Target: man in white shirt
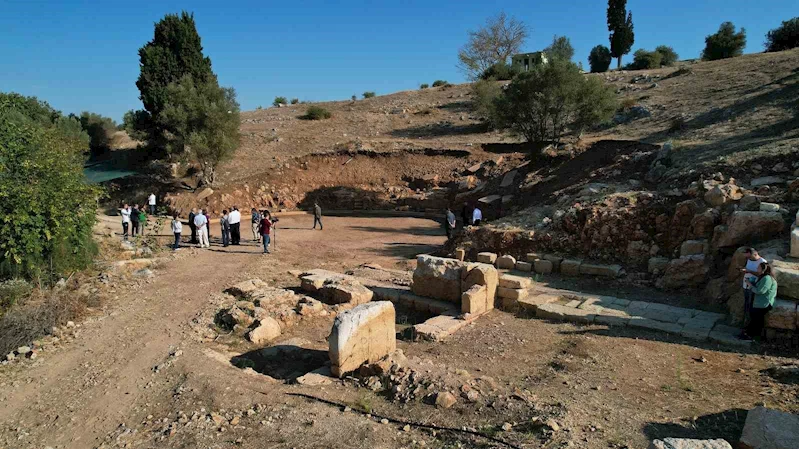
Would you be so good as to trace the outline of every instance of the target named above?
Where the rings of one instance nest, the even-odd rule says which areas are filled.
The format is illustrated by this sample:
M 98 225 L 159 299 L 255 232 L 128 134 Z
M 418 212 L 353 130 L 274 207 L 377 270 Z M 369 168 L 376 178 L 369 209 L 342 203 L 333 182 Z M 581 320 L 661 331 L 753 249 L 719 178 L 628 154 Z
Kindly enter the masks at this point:
M 151 193 L 148 198 L 148 203 L 150 211 L 150 215 L 154 216 L 155 215 L 156 197 L 154 193 Z
M 482 218 L 482 213 L 479 207 L 475 207 L 473 212 L 472 221 L 472 222 L 474 226 L 478 226 L 481 224 Z
M 758 269 L 761 263 L 767 263 L 767 260 L 760 256 L 757 250 L 751 247 L 746 249 L 744 253 L 747 257 L 745 267 L 739 270 L 743 273 L 744 305 L 744 319 L 747 320 L 753 304 L 754 294 L 747 280 L 753 284 L 756 283 L 758 276 Z
M 232 211 L 229 213 L 228 220 L 230 227 L 231 240 L 231 244 L 236 245 L 240 245 L 240 229 L 241 215 L 237 207 L 238 206 L 233 206 Z
M 131 219 L 131 212 L 130 208 L 128 204 L 124 204 L 120 211 L 122 218 L 123 236 L 124 240 L 128 240 L 128 236 Z
M 210 247 L 208 236 L 208 231 L 207 227 L 208 223 L 205 215 L 206 211 L 204 209 L 201 214 L 197 214 L 194 218 L 194 224 L 197 230 L 197 233 L 200 245 L 200 248 L 206 247 Z

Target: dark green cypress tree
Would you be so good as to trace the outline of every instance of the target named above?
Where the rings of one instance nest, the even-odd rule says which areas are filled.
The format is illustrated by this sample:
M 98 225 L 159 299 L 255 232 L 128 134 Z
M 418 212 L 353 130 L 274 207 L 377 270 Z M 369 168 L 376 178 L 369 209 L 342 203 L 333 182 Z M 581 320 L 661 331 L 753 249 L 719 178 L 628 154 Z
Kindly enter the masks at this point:
M 608 25 L 611 55 L 618 60 L 617 67 L 621 68 L 622 55 L 629 53 L 634 43 L 634 34 L 632 18 L 632 14 L 626 10 L 626 0 L 608 0 L 607 21 Z

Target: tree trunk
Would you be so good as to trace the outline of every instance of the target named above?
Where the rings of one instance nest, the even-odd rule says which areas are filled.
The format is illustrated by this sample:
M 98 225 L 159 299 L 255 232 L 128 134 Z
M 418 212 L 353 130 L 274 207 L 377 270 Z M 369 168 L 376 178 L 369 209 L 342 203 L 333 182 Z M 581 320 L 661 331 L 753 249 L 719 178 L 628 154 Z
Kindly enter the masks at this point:
M 621 69 L 622 65 L 622 56 L 619 56 L 617 59 L 617 69 Z
M 213 185 L 215 181 L 215 168 L 210 164 L 205 163 L 203 166 L 202 173 L 203 171 L 203 184 L 209 186 Z

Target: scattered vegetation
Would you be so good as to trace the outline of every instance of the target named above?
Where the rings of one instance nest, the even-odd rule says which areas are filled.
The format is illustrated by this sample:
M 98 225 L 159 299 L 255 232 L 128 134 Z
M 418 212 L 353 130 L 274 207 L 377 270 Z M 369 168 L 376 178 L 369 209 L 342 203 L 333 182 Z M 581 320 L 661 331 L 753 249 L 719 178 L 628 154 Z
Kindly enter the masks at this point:
M 425 83 L 423 83 L 420 85 L 420 89 L 425 89 L 429 88 L 429 84 Z
M 551 44 L 543 50 L 550 59 L 561 59 L 570 62 L 574 55 L 574 49 L 568 37 L 555 35 Z
M 799 17 L 795 17 L 787 21 L 783 21 L 780 27 L 769 31 L 766 36 L 765 48 L 767 52 L 783 51 L 799 47 Z
M 498 114 L 496 110 L 497 101 L 502 93 L 502 89 L 499 84 L 491 80 L 479 80 L 471 85 L 472 108 L 475 114 L 482 120 L 487 123 L 490 127 L 494 128 L 498 126 Z
M 576 64 L 560 60 L 553 60 L 548 64 L 534 67 L 531 71 L 521 74 L 510 83 L 508 87 L 496 100 L 493 106 L 494 122 L 500 126 L 508 128 L 529 141 L 559 141 L 568 128 L 575 134 L 580 134 L 583 130 L 608 120 L 617 108 L 617 100 L 613 91 L 598 78 L 583 76 Z
M 637 105 L 639 103 L 636 99 L 629 97 L 622 99 L 621 105 L 622 109 L 629 109 Z
M 299 103 L 300 102 L 298 98 L 292 98 L 290 102 L 290 104 L 294 105 Z
M 720 26 L 718 31 L 714 34 L 707 36 L 705 40 L 706 44 L 705 48 L 702 53 L 702 59 L 707 60 L 716 60 L 734 57 L 742 55 L 746 44 L 746 33 L 743 27 L 737 33 L 733 22 L 723 22 Z
M 513 66 L 503 62 L 502 63 L 498 63 L 491 66 L 485 71 L 480 75 L 480 79 L 485 80 L 510 80 L 514 78 L 520 72 L 516 69 Z
M 673 48 L 665 45 L 661 45 L 656 47 L 655 51 L 661 54 L 661 66 L 672 66 L 679 60 L 679 56 Z
M 606 72 L 609 68 L 612 61 L 612 56 L 610 50 L 606 47 L 602 45 L 597 45 L 590 51 L 589 57 L 590 71 L 593 73 L 599 73 Z
M 632 13 L 626 10 L 626 6 L 627 0 L 608 0 L 607 18 L 608 30 L 610 33 L 610 49 L 612 57 L 617 58 L 617 67 L 621 68 L 623 55 L 628 54 L 632 48 L 634 41 L 634 29 L 632 19 Z
M 281 105 L 285 105 L 289 103 L 286 97 L 280 96 L 276 96 L 272 103 L 274 107 L 278 107 Z
M 376 93 L 372 91 L 367 91 L 362 94 L 364 99 L 372 98 L 376 96 Z
M 259 104 L 256 108 L 256 110 L 261 110 L 264 108 L 260 105 Z
M 30 294 L 32 290 L 31 284 L 22 279 L 15 278 L 0 282 L 0 317 L 16 303 Z
M 450 86 L 450 82 L 449 84 L 446 80 L 436 80 L 432 83 L 432 87 L 439 87 L 446 86 Z
M 0 95 L 0 146 L 2 153 L 0 160 L 0 216 L 13 219 L 13 224 L 7 220 L 0 228 L 0 278 L 21 278 L 34 280 L 39 284 L 50 284 L 64 273 L 85 268 L 91 263 L 97 249 L 92 239 L 92 228 L 95 222 L 95 209 L 100 190 L 86 183 L 83 173 L 84 154 L 89 148 L 89 137 L 83 130 L 77 118 L 65 116 L 45 103 L 33 98 L 12 93 Z
M 83 111 L 78 118 L 83 130 L 89 135 L 89 148 L 93 155 L 100 154 L 110 149 L 112 135 L 117 129 L 117 125 L 115 121 L 109 117 L 105 117 L 99 114 Z
M 488 19 L 483 27 L 473 31 L 468 32 L 469 38 L 467 44 L 458 52 L 459 66 L 471 79 L 477 79 L 491 66 L 500 63 L 506 63 L 509 57 L 519 52 L 528 35 L 527 29 L 524 23 L 512 17 L 508 17 L 504 12 Z
M 629 69 L 634 70 L 653 69 L 661 67 L 662 56 L 658 51 L 648 51 L 643 49 L 639 49 L 634 54 L 633 62 L 629 65 Z
M 306 120 L 317 120 L 328 119 L 332 117 L 332 113 L 328 110 L 322 107 L 318 106 L 309 106 L 305 114 L 299 118 Z
M 353 102 L 356 101 L 357 101 L 357 95 L 353 95 L 352 94 L 351 99 Z

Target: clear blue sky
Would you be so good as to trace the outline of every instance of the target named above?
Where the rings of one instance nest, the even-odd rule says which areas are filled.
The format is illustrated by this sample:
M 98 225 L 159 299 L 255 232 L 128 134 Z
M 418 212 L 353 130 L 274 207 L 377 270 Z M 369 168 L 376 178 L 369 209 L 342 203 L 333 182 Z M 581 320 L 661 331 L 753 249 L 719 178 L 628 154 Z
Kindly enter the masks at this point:
M 382 94 L 417 88 L 420 83 L 441 79 L 462 83 L 466 78 L 456 67 L 458 50 L 466 40 L 468 30 L 482 25 L 486 18 L 502 10 L 526 22 L 532 33 L 523 50 L 532 51 L 548 46 L 554 34 L 567 35 L 576 49 L 575 59 L 586 65 L 589 49 L 598 44 L 608 45 L 604 0 L 537 1 L 477 1 L 471 0 L 343 2 L 339 1 L 158 1 L 0 0 L 0 90 L 37 96 L 64 112 L 94 111 L 120 120 L 126 110 L 141 107 L 135 82 L 139 73 L 137 49 L 152 38 L 153 24 L 168 12 L 193 11 L 205 50 L 222 85 L 235 87 L 243 110 L 270 105 L 276 95 L 312 101 L 345 99 L 368 90 Z M 797 0 L 671 0 L 667 1 L 627 0 L 636 26 L 634 49 L 670 45 L 685 59 L 699 57 L 706 35 L 715 32 L 722 21 L 731 21 L 748 29 L 747 53 L 763 51 L 764 33 L 797 14 Z

